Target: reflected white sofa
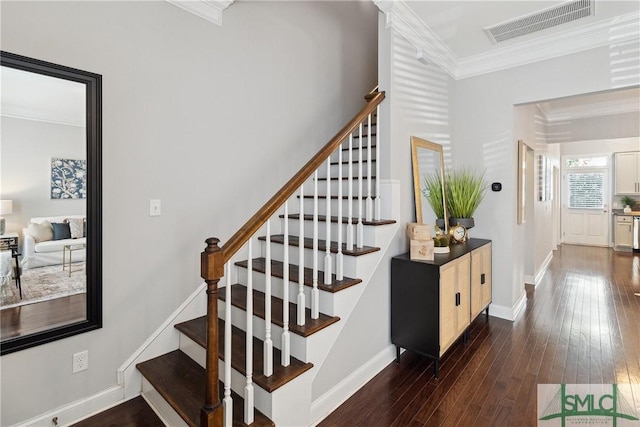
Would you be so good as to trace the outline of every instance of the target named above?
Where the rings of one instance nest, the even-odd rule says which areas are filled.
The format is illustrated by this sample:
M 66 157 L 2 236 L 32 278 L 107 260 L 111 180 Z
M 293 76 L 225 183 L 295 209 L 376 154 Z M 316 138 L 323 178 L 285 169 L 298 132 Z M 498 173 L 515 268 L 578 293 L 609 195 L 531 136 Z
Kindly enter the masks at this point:
M 42 240 L 42 235 L 38 236 L 32 235 L 29 227 L 23 229 L 22 266 L 25 269 L 53 265 L 61 265 L 63 258 L 63 249 L 65 245 L 75 245 L 86 244 L 86 237 L 71 238 L 58 240 L 46 239 Z M 67 216 L 35 217 L 30 219 L 30 224 L 43 224 L 46 220 L 50 223 L 62 223 L 72 218 L 84 220 L 85 215 L 65 215 Z M 73 251 L 73 262 L 79 262 L 86 260 L 86 250 Z

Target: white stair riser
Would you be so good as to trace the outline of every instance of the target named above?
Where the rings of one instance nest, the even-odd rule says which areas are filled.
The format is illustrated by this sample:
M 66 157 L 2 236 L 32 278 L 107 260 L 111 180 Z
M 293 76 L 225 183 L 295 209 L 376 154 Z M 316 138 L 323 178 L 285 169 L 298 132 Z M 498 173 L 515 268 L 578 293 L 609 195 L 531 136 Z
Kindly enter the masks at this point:
M 349 208 L 350 204 L 352 208 L 352 218 L 357 218 L 359 213 L 358 203 L 362 203 L 362 218 L 366 218 L 366 194 L 364 194 L 360 202 L 357 198 L 351 200 L 345 199 L 341 200 L 342 206 L 342 215 L 346 217 L 348 216 Z M 318 213 L 321 215 L 326 215 L 327 206 L 326 199 L 322 198 L 318 198 Z M 313 199 L 305 199 L 304 214 L 313 214 Z M 330 215 L 334 216 L 338 216 L 338 199 L 331 199 L 331 206 Z M 347 196 L 346 192 L 343 196 Z M 334 197 L 336 194 L 332 194 Z
M 363 199 L 367 197 L 368 193 L 368 179 L 366 175 L 367 174 L 366 165 L 363 165 L 362 193 L 359 192 L 360 183 L 358 177 L 353 178 L 351 188 L 353 197 L 357 198 L 358 194 L 362 194 Z M 348 196 L 349 192 L 349 181 L 344 179 L 341 182 L 336 179 L 332 179 L 330 182 L 330 194 L 333 196 L 338 196 L 339 184 L 341 184 L 343 196 Z M 318 192 L 319 196 L 323 196 L 327 194 L 327 180 L 318 180 Z M 371 192 L 372 198 L 375 194 L 375 179 L 373 177 L 371 187 L 372 187 Z M 312 188 L 308 191 L 304 190 L 306 195 L 313 195 Z M 313 204 L 313 199 L 305 199 L 307 203 Z M 332 178 L 337 178 L 337 174 L 335 175 L 332 174 Z M 337 201 L 336 199 L 332 199 L 332 203 Z M 372 170 L 372 174 L 375 174 L 375 170 Z
M 278 425 L 308 425 L 310 402 L 311 379 L 309 375 L 301 375 L 281 387 L 272 393 L 267 392 L 254 382 L 254 399 L 255 407 Z M 206 365 L 206 350 L 181 333 L 180 342 L 180 349 L 204 368 Z M 231 373 L 231 389 L 242 397 L 246 383 L 246 376 L 232 368 Z M 274 403 L 283 400 L 290 404 L 289 412 L 284 411 L 279 405 L 274 408 Z M 221 381 L 225 381 L 224 374 L 224 361 L 219 359 L 219 377 Z M 304 411 L 292 411 L 291 408 L 304 408 Z
M 174 427 L 188 427 L 188 425 L 182 418 L 160 394 L 146 378 L 142 377 L 142 394 L 144 398 L 167 425 Z
M 330 236 L 332 241 L 337 242 L 338 236 L 338 228 L 342 228 L 342 243 L 346 243 L 348 226 L 345 222 L 339 224 L 331 221 L 330 226 L 331 235 Z M 376 246 L 375 237 L 375 231 L 372 226 L 363 226 L 364 245 L 369 246 Z M 299 235 L 299 220 L 289 218 L 289 235 Z M 313 238 L 313 221 L 304 220 L 304 237 Z M 318 236 L 320 240 L 326 240 L 326 221 L 322 221 L 318 220 Z M 272 234 L 284 234 L 284 219 L 280 217 L 279 222 L 281 223 L 274 227 L 272 224 Z M 354 240 L 355 238 L 356 222 L 351 224 L 354 231 Z M 293 247 L 290 247 L 290 253 L 291 251 Z M 272 251 L 274 246 L 273 244 Z
M 303 361 L 308 361 L 309 354 L 308 350 L 309 338 L 306 339 L 299 335 L 290 332 L 291 355 L 296 358 Z M 246 312 L 239 308 L 232 306 L 231 321 L 233 325 L 246 332 Z M 252 324 L 253 328 L 253 335 L 261 340 L 265 341 L 265 320 L 254 315 Z M 271 337 L 273 342 L 274 348 L 282 349 L 282 336 L 283 328 L 272 323 L 271 328 Z M 219 317 L 226 321 L 228 319 L 224 305 L 224 301 L 219 301 Z M 296 322 L 295 316 L 289 320 L 292 324 Z M 281 361 L 273 359 L 278 363 Z
M 320 312 L 324 313 L 328 315 L 333 315 L 334 311 L 333 293 L 320 290 L 319 295 L 319 304 Z M 253 288 L 258 291 L 265 292 L 265 274 L 253 271 Z M 283 299 L 283 280 L 272 276 L 272 296 Z M 293 282 L 289 282 L 289 302 L 296 303 L 298 291 L 298 284 Z M 238 283 L 247 284 L 247 271 L 244 267 L 238 270 Z M 305 307 L 310 308 L 311 298 L 311 292 L 312 288 L 308 286 L 304 286 L 305 302 Z

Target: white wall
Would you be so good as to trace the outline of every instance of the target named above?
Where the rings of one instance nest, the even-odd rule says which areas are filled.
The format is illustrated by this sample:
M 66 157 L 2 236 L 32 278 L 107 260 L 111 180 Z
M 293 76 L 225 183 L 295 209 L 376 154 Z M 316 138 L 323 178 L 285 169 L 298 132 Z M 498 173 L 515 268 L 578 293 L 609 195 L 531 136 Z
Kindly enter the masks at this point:
M 524 225 L 516 225 L 516 181 L 517 138 L 513 131 L 514 117 L 514 105 L 610 89 L 617 85 L 620 80 L 613 77 L 614 66 L 610 62 L 612 52 L 607 46 L 567 56 L 457 81 L 455 85 L 455 124 L 453 134 L 454 162 L 475 162 L 486 167 L 488 180 L 502 182 L 503 190 L 498 193 L 491 192 L 477 210 L 475 234 L 493 239 L 493 304 L 506 310 L 515 309 L 524 296 L 524 267 L 526 239 Z M 624 80 L 629 85 L 637 85 L 640 80 L 637 69 L 631 69 Z
M 532 163 L 531 184 L 532 192 L 527 204 L 527 221 L 524 225 L 525 231 L 525 254 L 524 275 L 527 283 L 535 283 L 535 279 L 554 249 L 553 227 L 555 220 L 559 222 L 559 218 L 553 218 L 553 200 L 541 201 L 538 184 L 540 170 L 538 164 L 539 156 L 543 155 L 550 160 L 552 166 L 559 167 L 559 157 L 558 144 L 552 145 L 548 144 L 546 131 L 547 127 L 547 121 L 535 103 L 514 107 L 514 140 L 525 140 L 534 149 Z
M 444 145 L 447 162 L 450 162 L 450 131 L 448 93 L 451 80 L 441 69 L 419 63 L 415 58 L 415 51 L 407 41 L 393 30 L 384 28 L 384 18 L 381 13 L 379 27 L 379 73 L 380 89 L 386 92 L 387 97 L 381 107 L 380 127 L 381 131 L 381 172 L 383 180 L 392 180 L 399 185 L 399 203 L 392 208 L 399 213 L 394 218 L 401 225 L 387 253 L 364 292 L 325 362 L 321 367 L 314 381 L 312 399 L 316 399 L 329 391 L 332 386 L 366 364 L 390 346 L 390 273 L 391 257 L 408 251 L 408 241 L 404 231 L 407 223 L 415 221 L 412 166 L 411 160 L 410 137 L 416 136 Z M 390 203 L 389 199 L 382 202 Z M 430 211 L 430 206 L 424 208 Z
M 86 159 L 85 139 L 86 129 L 82 127 L 2 116 L 1 121 L 0 169 L 1 173 L 0 199 L 8 199 L 13 201 L 13 213 L 6 216 L 7 230 L 21 234 L 22 229 L 28 225 L 29 218 L 34 217 L 74 214 L 84 214 L 86 210 L 86 199 L 51 199 L 51 158 Z
M 560 121 L 552 121 L 547 124 L 548 143 L 563 142 L 570 142 L 590 140 L 613 139 L 617 139 L 640 136 L 640 113 L 635 112 L 620 114 L 614 114 L 602 116 L 591 117 Z
M 236 2 L 224 12 L 224 27 L 219 27 L 164 2 L 2 2 L 1 49 L 103 75 L 103 292 L 104 328 L 2 357 L 2 425 L 10 425 L 104 390 L 116 383 L 116 369 L 201 282 L 199 261 L 205 238 L 216 235 L 224 242 L 242 224 L 364 105 L 363 97 L 377 82 L 377 8 L 370 2 Z M 89 370 L 71 375 L 71 354 L 89 350 Z M 162 217 L 148 217 L 149 199 L 162 199 Z

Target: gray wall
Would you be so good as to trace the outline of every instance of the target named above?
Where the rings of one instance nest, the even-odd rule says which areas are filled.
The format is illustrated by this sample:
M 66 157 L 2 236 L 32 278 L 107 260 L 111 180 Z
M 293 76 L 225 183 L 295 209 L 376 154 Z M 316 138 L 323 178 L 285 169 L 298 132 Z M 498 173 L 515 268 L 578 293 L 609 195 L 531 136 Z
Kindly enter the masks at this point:
M 201 282 L 199 259 L 206 237 L 217 236 L 224 242 L 282 185 L 364 105 L 363 97 L 377 82 L 377 10 L 371 2 L 236 2 L 224 12 L 224 24 L 221 28 L 164 2 L 1 2 L 1 49 L 103 75 L 103 196 L 104 327 L 99 330 L 2 357 L 2 425 L 10 425 L 114 386 L 117 368 Z M 89 370 L 71 375 L 71 355 L 81 350 L 89 350 Z M 161 217 L 149 217 L 149 199 L 162 199 Z

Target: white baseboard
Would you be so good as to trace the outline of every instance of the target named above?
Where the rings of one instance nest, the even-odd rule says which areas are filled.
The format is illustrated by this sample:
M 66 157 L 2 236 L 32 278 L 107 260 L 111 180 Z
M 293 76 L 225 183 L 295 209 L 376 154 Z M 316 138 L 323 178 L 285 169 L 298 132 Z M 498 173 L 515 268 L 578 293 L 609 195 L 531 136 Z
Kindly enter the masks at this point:
M 66 426 L 84 419 L 124 402 L 124 387 L 116 385 L 95 394 L 50 411 L 31 419 L 15 425 L 13 427 L 37 427 L 54 425 L 51 420 L 57 417 L 57 422 L 59 426 Z
M 524 289 L 520 297 L 512 307 L 508 307 L 497 305 L 493 303 L 490 305 L 489 312 L 491 316 L 498 317 L 510 321 L 514 321 L 520 313 L 526 306 L 526 293 Z
M 550 263 L 553 257 L 553 251 L 550 251 L 540 267 L 537 272 L 536 277 L 535 275 L 534 285 L 536 285 L 540 282 Z
M 312 421 L 311 425 L 315 426 L 330 414 L 370 380 L 388 365 L 396 359 L 396 350 L 395 346 L 391 345 L 380 352 L 367 362 L 323 395 L 314 401 L 311 406 L 310 417 Z

